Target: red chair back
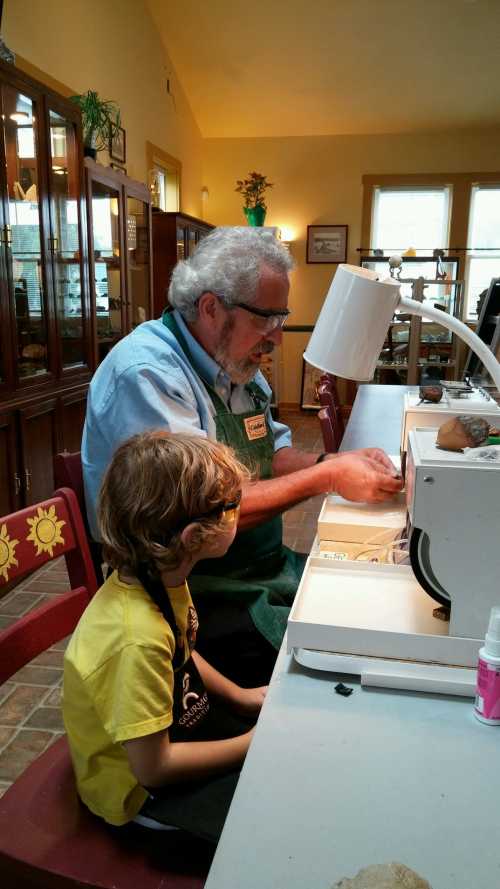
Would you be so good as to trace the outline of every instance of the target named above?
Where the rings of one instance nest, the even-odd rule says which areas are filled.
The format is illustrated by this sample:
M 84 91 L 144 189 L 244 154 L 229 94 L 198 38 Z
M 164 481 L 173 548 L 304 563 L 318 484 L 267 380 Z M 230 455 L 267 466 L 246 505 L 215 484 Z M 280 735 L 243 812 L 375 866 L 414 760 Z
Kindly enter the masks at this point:
M 95 573 L 99 586 L 103 583 L 101 546 L 91 536 L 87 520 L 82 465 L 80 452 L 72 453 L 65 451 L 54 456 L 54 475 L 55 483 L 58 488 L 63 487 L 72 489 L 78 501 L 88 542 Z
M 333 375 L 325 374 L 321 376 L 321 382 L 318 390 L 321 406 L 329 406 L 332 416 L 336 415 L 337 424 L 340 431 L 340 440 L 344 435 L 345 427 L 341 403 L 338 394 L 336 379 Z
M 69 489 L 59 489 L 51 498 L 0 519 L 0 588 L 13 580 L 21 580 L 47 563 L 64 555 L 71 580 L 71 588 L 68 592 L 33 610 L 0 633 L 0 683 L 5 681 L 27 663 L 43 651 L 72 632 L 81 614 L 98 587 L 79 508 L 74 493 Z
M 323 407 L 318 412 L 318 417 L 320 424 L 325 452 L 332 453 L 338 451 L 339 437 L 339 432 L 337 427 L 328 407 Z

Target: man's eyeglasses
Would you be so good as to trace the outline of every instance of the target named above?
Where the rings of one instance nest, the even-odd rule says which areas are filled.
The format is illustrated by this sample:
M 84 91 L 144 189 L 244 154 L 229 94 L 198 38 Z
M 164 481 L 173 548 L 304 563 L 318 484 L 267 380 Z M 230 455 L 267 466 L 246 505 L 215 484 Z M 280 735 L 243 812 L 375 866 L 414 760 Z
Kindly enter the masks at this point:
M 269 333 L 274 330 L 283 327 L 290 313 L 289 308 L 278 312 L 271 310 L 261 309 L 245 303 L 238 302 L 226 307 L 230 309 L 235 308 L 239 308 L 244 310 L 258 318 L 257 325 L 262 332 Z

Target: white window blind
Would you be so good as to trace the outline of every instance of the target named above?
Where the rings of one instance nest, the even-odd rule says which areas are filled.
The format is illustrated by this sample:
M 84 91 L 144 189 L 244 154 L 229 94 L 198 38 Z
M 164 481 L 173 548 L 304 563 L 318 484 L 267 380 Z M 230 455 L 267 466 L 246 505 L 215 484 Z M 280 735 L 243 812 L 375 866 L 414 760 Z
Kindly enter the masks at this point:
M 374 190 L 373 210 L 371 232 L 371 249 L 382 249 L 385 254 L 403 252 L 413 247 L 417 255 L 431 255 L 434 248 L 447 249 L 449 241 L 450 189 L 446 187 L 433 188 L 429 187 L 410 188 L 379 187 Z

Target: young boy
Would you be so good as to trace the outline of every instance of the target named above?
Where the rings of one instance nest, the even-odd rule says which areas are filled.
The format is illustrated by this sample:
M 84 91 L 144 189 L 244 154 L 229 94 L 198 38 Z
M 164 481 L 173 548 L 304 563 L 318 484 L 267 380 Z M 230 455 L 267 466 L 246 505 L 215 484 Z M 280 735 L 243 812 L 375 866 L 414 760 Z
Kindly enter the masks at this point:
M 236 533 L 242 482 L 249 476 L 230 449 L 213 441 L 156 431 L 134 436 L 118 448 L 105 476 L 101 492 L 99 517 L 106 561 L 114 570 L 89 604 L 70 641 L 64 661 L 63 714 L 80 797 L 92 812 L 116 826 L 134 820 L 150 826 L 173 825 L 216 842 L 220 834 L 266 688 L 244 689 L 225 678 L 194 651 L 198 623 L 186 579 L 197 560 L 224 555 Z

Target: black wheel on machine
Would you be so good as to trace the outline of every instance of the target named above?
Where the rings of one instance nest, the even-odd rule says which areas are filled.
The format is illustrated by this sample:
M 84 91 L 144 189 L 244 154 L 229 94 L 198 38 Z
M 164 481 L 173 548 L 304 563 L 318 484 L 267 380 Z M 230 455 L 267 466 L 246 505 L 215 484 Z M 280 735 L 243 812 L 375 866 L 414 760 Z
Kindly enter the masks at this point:
M 410 535 L 409 548 L 411 566 L 418 581 L 425 591 L 436 601 L 440 604 L 449 607 L 451 606 L 451 600 L 449 595 L 436 578 L 432 570 L 430 560 L 430 540 L 428 535 L 420 529 L 413 528 Z

